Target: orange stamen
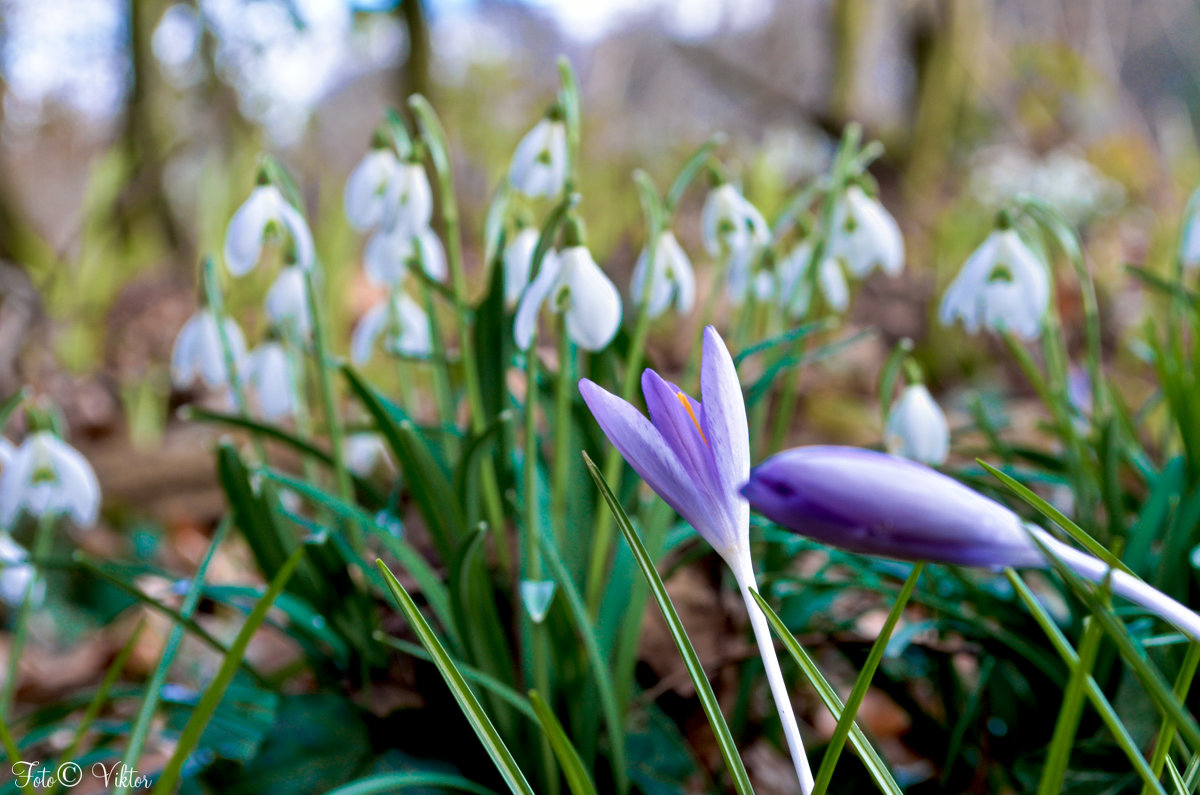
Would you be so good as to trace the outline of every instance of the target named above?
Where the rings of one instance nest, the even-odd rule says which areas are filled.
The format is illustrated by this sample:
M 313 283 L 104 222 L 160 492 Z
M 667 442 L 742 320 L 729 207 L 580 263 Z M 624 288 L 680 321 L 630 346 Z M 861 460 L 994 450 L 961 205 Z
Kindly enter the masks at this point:
M 689 397 L 681 391 L 677 393 L 677 397 L 691 418 L 696 428 L 702 439 L 707 444 L 705 436 L 691 405 Z

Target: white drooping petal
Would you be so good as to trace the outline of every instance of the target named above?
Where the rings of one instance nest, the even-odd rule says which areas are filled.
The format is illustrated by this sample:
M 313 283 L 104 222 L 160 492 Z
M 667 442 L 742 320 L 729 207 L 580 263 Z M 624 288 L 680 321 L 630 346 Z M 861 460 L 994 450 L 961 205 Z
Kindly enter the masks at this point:
M 1184 220 L 1186 224 L 1181 243 L 1180 257 L 1184 268 L 1189 270 L 1200 267 L 1200 210 L 1190 218 Z
M 744 266 L 749 266 L 758 252 L 770 242 L 770 230 L 760 212 L 730 183 L 724 183 L 711 190 L 703 207 L 701 220 L 703 241 L 706 249 L 711 256 L 739 256 Z
M 520 141 L 514 152 L 509 172 L 509 180 L 515 190 L 529 197 L 553 197 L 561 193 L 565 182 L 568 156 L 565 124 L 561 121 L 543 118 Z
M 543 259 L 537 274 L 521 296 L 514 320 L 514 339 L 520 350 L 527 350 L 530 346 L 537 328 L 537 319 L 542 305 L 556 287 L 561 267 L 559 256 L 554 251 L 548 251 Z
M 6 533 L 0 532 L 0 600 L 12 607 L 16 607 L 23 602 L 35 575 L 35 570 L 28 562 L 28 552 Z M 44 583 L 40 583 L 33 594 L 35 601 L 40 601 L 38 590 L 44 592 Z
M 16 448 L 6 439 L 0 436 L 0 472 L 2 472 L 4 466 L 8 464 L 15 452 Z
M 351 173 L 347 181 L 344 194 L 344 206 L 347 219 L 356 230 L 366 231 L 380 224 L 384 217 L 386 204 L 385 197 L 390 186 L 396 178 L 401 168 L 399 161 L 391 149 L 372 149 L 359 163 Z
M 809 273 L 813 248 L 805 241 L 798 244 L 787 257 L 780 262 L 777 269 L 780 305 L 786 309 L 791 317 L 800 318 L 807 314 L 811 305 L 812 289 Z M 839 262 L 831 257 L 826 257 L 821 264 L 817 277 L 817 285 L 829 308 L 837 312 L 844 311 L 849 304 L 849 290 L 845 275 Z
M 539 239 L 539 231 L 531 227 L 527 227 L 518 231 L 506 245 L 503 255 L 505 302 L 510 307 L 517 303 L 529 282 L 533 256 Z
M 427 226 L 420 230 L 416 239 L 425 273 L 434 280 L 445 282 L 448 274 L 444 249 L 438 236 Z
M 229 384 L 225 351 L 217 324 L 210 310 L 202 309 L 193 315 L 180 331 L 174 344 L 171 360 L 172 382 L 175 387 L 182 389 L 191 387 L 198 379 L 211 388 Z M 224 330 L 234 362 L 235 368 L 240 368 L 246 352 L 244 337 L 236 322 L 227 317 L 224 322 Z
M 656 242 L 652 271 L 648 249 L 643 249 L 635 265 L 631 283 L 631 296 L 636 304 L 642 304 L 645 291 L 649 287 L 649 298 L 646 302 L 645 310 L 651 319 L 660 316 L 674 302 L 678 311 L 682 314 L 689 312 L 695 300 L 695 284 L 694 275 L 690 261 L 672 232 L 667 231 L 660 234 Z
M 265 301 L 266 313 L 272 324 L 279 328 L 291 327 L 296 335 L 303 339 L 308 337 L 311 331 L 311 318 L 307 290 L 306 277 L 303 270 L 295 266 L 284 267 L 268 291 Z
M 833 229 L 829 243 L 829 256 L 842 260 L 853 276 L 861 278 L 877 267 L 889 275 L 896 276 L 904 267 L 904 244 L 902 235 L 896 221 L 877 199 L 869 197 L 857 186 L 851 186 L 836 206 L 833 219 Z
M 382 437 L 376 433 L 362 432 L 348 435 L 343 444 L 343 454 L 347 468 L 353 473 L 361 477 L 366 477 L 372 474 L 382 461 L 390 464 L 390 458 Z
M 315 253 L 311 233 L 301 213 L 287 201 L 277 187 L 267 184 L 257 187 L 235 213 L 227 228 L 224 249 L 225 264 L 232 275 L 241 276 L 252 270 L 261 258 L 264 239 L 269 231 L 283 232 L 291 241 L 296 265 L 309 269 L 315 262 Z
M 973 252 L 943 297 L 938 316 L 944 325 L 950 325 L 959 318 L 968 332 L 973 333 L 983 327 L 998 331 L 1009 331 L 1023 338 L 1030 339 L 1038 336 L 1050 299 L 1049 271 L 1038 257 L 1025 245 L 1014 229 L 995 231 Z
M 923 384 L 912 384 L 907 387 L 892 407 L 888 417 L 885 440 L 888 451 L 894 455 L 902 456 L 933 466 L 943 464 L 948 456 L 950 436 L 948 423 L 941 409 Z
M 414 300 L 405 293 L 397 292 L 391 300 L 385 299 L 370 308 L 353 330 L 350 344 L 352 362 L 360 365 L 369 362 L 378 339 L 383 336 L 383 348 L 389 353 L 420 358 L 428 357 L 432 350 L 432 334 L 428 316 Z
M 521 580 L 519 588 L 522 604 L 533 623 L 538 624 L 543 622 L 550 608 L 556 589 L 556 583 L 552 580 Z
M 246 361 L 246 381 L 256 396 L 259 409 L 263 418 L 269 421 L 279 421 L 294 414 L 296 406 L 296 374 L 286 350 L 277 342 L 268 342 L 261 345 L 249 354 Z
M 380 221 L 384 227 L 412 232 L 428 227 L 432 219 L 433 203 L 432 190 L 424 167 L 418 163 L 409 162 L 401 165 L 388 189 L 384 199 L 384 213 Z
M 36 519 L 45 516 L 69 516 L 81 527 L 91 526 L 97 519 L 100 501 L 99 483 L 91 466 L 80 453 L 47 430 L 29 435 L 0 474 L 0 529 L 12 529 L 23 512 Z
M 407 275 L 411 266 L 419 259 L 427 275 L 438 281 L 445 281 L 447 274 L 444 250 L 438 236 L 427 227 L 416 230 L 399 226 L 375 232 L 367 243 L 364 252 L 364 270 L 370 283 L 391 288 L 398 287 Z
M 559 256 L 561 264 L 557 288 L 551 296 L 551 310 L 565 312 L 566 332 L 575 343 L 586 350 L 597 351 L 607 346 L 619 329 L 622 313 L 620 293 L 595 262 L 588 250 L 582 246 L 574 246 L 564 250 Z M 565 310 L 556 298 L 562 289 L 568 290 Z

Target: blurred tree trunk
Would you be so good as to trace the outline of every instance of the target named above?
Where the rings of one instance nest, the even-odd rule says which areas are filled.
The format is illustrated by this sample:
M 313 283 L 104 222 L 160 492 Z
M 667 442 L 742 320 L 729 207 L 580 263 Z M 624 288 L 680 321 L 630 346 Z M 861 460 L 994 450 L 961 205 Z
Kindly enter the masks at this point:
M 409 95 L 419 93 L 430 99 L 430 69 L 431 51 L 430 34 L 423 0 L 401 0 L 398 10 L 406 27 L 409 43 L 409 53 L 403 67 L 400 88 L 402 105 Z
M 870 4 L 862 0 L 834 0 L 832 11 L 834 53 L 834 68 L 830 100 L 830 112 L 832 117 L 843 123 L 855 119 L 855 100 L 860 44 L 865 27 L 869 19 Z

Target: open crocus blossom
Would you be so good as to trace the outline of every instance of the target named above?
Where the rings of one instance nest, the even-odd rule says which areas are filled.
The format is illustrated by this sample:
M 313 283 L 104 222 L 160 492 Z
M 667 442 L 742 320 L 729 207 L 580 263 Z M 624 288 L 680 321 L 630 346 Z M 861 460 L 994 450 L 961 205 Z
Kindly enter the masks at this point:
M 695 279 L 691 263 L 686 254 L 671 231 L 664 231 L 658 236 L 654 246 L 654 255 L 652 264 L 648 248 L 644 248 L 638 258 L 632 274 L 631 293 L 635 305 L 645 302 L 645 310 L 651 318 L 659 317 L 673 302 L 681 315 L 691 311 L 695 298 Z
M 228 226 L 224 246 L 225 265 L 234 276 L 242 276 L 254 269 L 261 257 L 264 239 L 270 234 L 285 233 L 292 243 L 289 259 L 302 268 L 311 268 L 315 260 L 314 244 L 308 225 L 301 213 L 286 200 L 278 188 L 271 184 L 262 184 L 257 187 L 235 213 Z
M 888 452 L 931 465 L 942 465 L 948 456 L 950 436 L 948 423 L 941 409 L 923 384 L 916 383 L 907 386 L 890 410 L 888 417 L 885 438 Z
M 370 308 L 353 330 L 350 345 L 352 362 L 361 365 L 369 361 L 377 341 L 382 334 L 385 348 L 389 353 L 415 357 L 429 357 L 432 347 L 432 335 L 428 316 L 407 293 L 397 292 L 389 299 L 384 299 Z
M 509 180 L 515 190 L 529 197 L 553 197 L 561 193 L 566 179 L 568 154 L 566 125 L 556 112 L 552 112 L 540 120 L 520 141 L 514 152 L 509 171 Z
M 347 180 L 344 193 L 344 208 L 346 216 L 352 227 L 359 231 L 366 231 L 379 225 L 385 217 L 386 199 L 389 188 L 402 167 L 394 152 L 389 148 L 377 148 L 369 151 L 353 170 Z
M 579 382 L 580 393 L 607 437 L 644 481 L 706 540 L 729 566 L 743 595 L 802 790 L 810 793 L 813 781 L 764 615 L 749 594 L 756 586 L 749 544 L 749 506 L 738 492 L 750 472 L 750 452 L 745 405 L 732 357 L 716 330 L 710 325 L 704 332 L 701 373 L 701 402 L 697 402 L 649 368 L 643 374 L 642 385 L 650 420 L 634 407 L 585 378 Z
M 268 291 L 265 301 L 265 311 L 272 324 L 281 329 L 290 328 L 299 338 L 307 338 L 311 331 L 311 319 L 307 291 L 306 277 L 304 271 L 296 266 L 287 266 L 282 269 Z
M 0 473 L 0 529 L 9 530 L 15 527 L 23 512 L 37 519 L 68 515 L 82 528 L 96 523 L 100 501 L 99 483 L 90 464 L 78 451 L 49 431 L 37 431 L 27 437 Z
M 951 325 L 956 318 L 961 319 L 968 332 L 974 333 L 983 327 L 998 331 L 1009 331 L 1025 339 L 1035 338 L 1040 332 L 1043 320 L 1049 307 L 1051 294 L 1049 272 L 1038 256 L 1025 245 L 1016 231 L 1011 228 L 992 232 L 967 260 L 962 269 L 944 295 L 939 312 L 939 319 L 943 325 Z
M 400 226 L 376 232 L 368 242 L 364 250 L 363 259 L 364 269 L 369 282 L 377 285 L 392 287 L 398 286 L 409 272 L 409 268 L 419 261 L 428 277 L 438 281 L 445 281 L 447 272 L 444 249 L 437 235 L 427 226 L 416 229 Z
M 521 298 L 514 320 L 514 339 L 522 350 L 528 349 L 532 343 L 540 310 L 545 303 L 553 312 L 564 314 L 567 335 L 584 350 L 597 351 L 607 346 L 619 329 L 622 315 L 621 299 L 618 290 L 596 263 L 585 245 L 573 245 L 556 254 L 548 253 L 542 262 L 538 273 Z
M 800 318 L 807 314 L 812 300 L 812 288 L 809 271 L 813 248 L 808 242 L 802 242 L 795 247 L 788 256 L 781 261 L 777 267 L 780 305 L 794 318 Z M 816 283 L 828 307 L 837 312 L 845 311 L 849 302 L 849 290 L 845 275 L 840 264 L 832 257 L 826 256 L 820 265 Z
M 1105 563 L 1057 540 L 1043 530 L 1024 524 L 1013 511 L 922 464 L 875 451 L 838 446 L 809 446 L 781 452 L 755 468 L 742 492 L 755 510 L 787 529 L 848 551 L 901 560 L 919 560 L 996 569 L 1006 567 L 1049 568 L 1042 546 L 1083 579 L 1097 584 L 1110 577 L 1111 591 L 1153 612 L 1195 639 L 1200 639 L 1200 615 L 1122 570 L 1110 570 Z
M 701 226 L 704 244 L 709 256 L 726 258 L 728 287 L 731 299 L 737 303 L 744 299 L 751 282 L 751 269 L 757 256 L 770 241 L 770 230 L 760 212 L 730 183 L 721 183 L 709 192 L 702 210 Z
M 841 260 L 855 277 L 862 278 L 878 267 L 890 276 L 898 275 L 904 267 L 904 244 L 902 235 L 896 221 L 878 200 L 867 196 L 857 185 L 848 188 L 835 208 L 829 245 L 829 256 Z
M 176 388 L 187 389 L 198 379 L 210 387 L 228 386 L 230 382 L 221 332 L 210 309 L 201 309 L 188 320 L 180 331 L 174 343 L 171 360 L 172 383 Z M 234 320 L 226 317 L 222 325 L 236 368 L 240 367 L 246 352 L 244 336 Z

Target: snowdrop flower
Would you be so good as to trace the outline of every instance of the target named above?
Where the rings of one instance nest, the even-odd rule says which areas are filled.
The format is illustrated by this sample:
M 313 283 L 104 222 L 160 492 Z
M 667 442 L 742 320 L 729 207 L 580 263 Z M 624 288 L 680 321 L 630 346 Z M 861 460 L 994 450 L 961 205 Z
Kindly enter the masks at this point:
M 835 208 L 833 219 L 833 228 L 829 243 L 829 256 L 843 261 L 853 276 L 863 278 L 877 266 L 890 276 L 898 275 L 904 266 L 904 242 L 899 228 L 895 220 L 878 200 L 867 196 L 859 186 L 850 186 Z
M 607 346 L 619 329 L 622 313 L 620 296 L 615 286 L 598 266 L 585 246 L 574 245 L 555 255 L 548 253 L 533 281 L 523 294 L 515 316 L 514 337 L 519 348 L 526 351 L 532 343 L 539 311 L 546 303 L 552 312 L 564 314 L 567 334 L 580 347 L 590 351 L 598 351 Z
M 945 416 L 923 383 L 915 383 L 906 387 L 889 412 L 885 437 L 887 450 L 894 455 L 902 456 L 930 465 L 942 465 L 949 453 L 949 427 Z
M 776 293 L 776 276 L 772 271 L 763 270 L 754 275 L 753 283 L 753 293 L 756 300 L 760 303 L 764 303 L 770 300 Z
M 353 473 L 361 477 L 366 477 L 372 474 L 379 465 L 381 461 L 390 463 L 390 458 L 382 438 L 376 433 L 362 432 L 348 435 L 343 443 L 343 454 L 347 468 Z
M 22 604 L 36 573 L 34 567 L 28 563 L 28 552 L 7 534 L 0 532 L 0 600 L 13 608 Z M 45 587 L 44 581 L 39 581 L 35 587 L 32 596 L 35 603 L 40 602 L 44 595 Z
M 673 302 L 679 314 L 688 314 L 695 301 L 695 280 L 691 262 L 671 231 L 665 231 L 660 233 L 654 245 L 654 259 L 652 269 L 648 247 L 643 249 L 635 265 L 632 277 L 631 292 L 634 303 L 640 305 L 645 300 L 645 310 L 650 318 L 661 316 Z M 648 289 L 648 301 L 644 298 Z
M 1184 226 L 1180 246 L 1180 260 L 1184 268 L 1189 270 L 1200 267 L 1200 189 L 1190 199 L 1187 206 L 1188 215 L 1184 220 Z
M 296 375 L 291 360 L 283 346 L 274 340 L 262 344 L 247 355 L 245 367 L 245 376 L 248 384 L 255 394 L 262 417 L 269 421 L 279 421 L 294 414 L 296 406 Z
M 739 492 L 750 474 L 750 451 L 746 410 L 735 366 L 724 342 L 711 325 L 704 332 L 701 371 L 701 402 L 696 401 L 649 369 L 643 372 L 642 386 L 650 417 L 587 379 L 578 382 L 581 395 L 607 437 L 645 482 L 707 541 L 729 566 L 742 591 L 803 793 L 811 792 L 813 781 L 765 618 L 749 594 L 756 587 L 749 543 L 749 506 Z
M 756 258 L 770 241 L 770 230 L 760 212 L 730 183 L 723 183 L 709 191 L 703 208 L 701 221 L 703 241 L 710 256 L 727 258 L 728 269 L 727 280 L 731 299 L 736 302 L 743 301 L 750 284 L 750 272 Z
M 1112 592 L 1150 610 L 1195 639 L 1200 639 L 1200 616 L 1140 580 L 1062 542 L 1040 529 L 1023 523 L 1013 511 L 923 464 L 874 451 L 838 446 L 809 446 L 778 453 L 754 469 L 743 492 L 755 510 L 791 531 L 848 551 L 901 560 L 918 560 L 995 569 L 1006 567 L 1049 568 L 1050 564 L 1035 540 L 1083 579 L 1099 584 L 1109 577 Z
M 510 307 L 515 306 L 529 282 L 533 256 L 540 236 L 539 231 L 531 227 L 523 227 L 507 242 L 503 255 L 505 302 Z
M 278 188 L 271 184 L 262 184 L 257 187 L 235 213 L 227 229 L 224 247 L 225 264 L 233 276 L 242 276 L 254 269 L 261 257 L 264 238 L 270 233 L 286 232 L 293 245 L 291 257 L 302 268 L 311 268 L 315 261 L 314 245 L 308 225 L 301 213 L 286 200 Z
M 426 314 L 409 295 L 397 291 L 390 299 L 384 299 L 369 309 L 353 330 L 350 344 L 352 361 L 359 366 L 369 361 L 380 335 L 384 335 L 383 348 L 390 353 L 415 357 L 428 357 L 432 350 L 432 338 L 429 320 Z
M 812 245 L 803 241 L 780 263 L 777 269 L 779 284 L 779 298 L 781 305 L 793 318 L 800 318 L 807 314 L 812 300 L 812 288 L 808 273 L 812 254 Z M 843 312 L 849 304 L 849 289 L 844 272 L 836 259 L 827 256 L 820 265 L 817 277 L 817 284 L 826 304 L 835 312 Z
M 352 227 L 359 231 L 367 231 L 381 224 L 386 213 L 386 196 L 390 187 L 400 173 L 401 165 L 391 148 L 371 149 L 357 165 L 348 177 L 344 192 L 344 208 L 346 216 Z
M 447 271 L 444 250 L 438 236 L 428 226 L 415 231 L 398 225 L 397 227 L 376 232 L 367 243 L 363 254 L 364 268 L 369 282 L 379 286 L 396 287 L 402 283 L 411 266 L 419 260 L 428 276 L 438 281 L 446 281 Z
M 541 120 L 520 140 L 514 152 L 509 171 L 509 180 L 515 190 L 529 197 L 554 197 L 562 192 L 566 180 L 568 155 L 566 127 L 564 121 L 553 111 Z
M 81 528 L 94 524 L 97 518 L 101 495 L 96 475 L 87 460 L 73 448 L 49 431 L 36 431 L 27 437 L 0 474 L 0 529 L 12 529 L 23 512 L 35 518 L 69 515 Z
M 403 164 L 391 182 L 384 198 L 384 213 L 381 222 L 384 227 L 395 229 L 406 229 L 411 232 L 429 227 L 432 219 L 433 205 L 432 191 L 425 168 L 421 163 L 409 161 Z
M 186 322 L 175 340 L 171 360 L 172 383 L 177 388 L 184 389 L 191 386 L 198 379 L 209 387 L 227 386 L 230 382 L 220 330 L 211 311 L 206 308 L 198 311 Z M 246 352 L 245 340 L 240 329 L 233 319 L 225 318 L 223 325 L 236 368 L 240 367 Z
M 531 620 L 536 624 L 541 624 L 547 615 L 555 594 L 556 584 L 553 580 L 521 580 L 519 590 L 522 603 Z
M 0 437 L 0 472 L 2 472 L 4 467 L 9 463 L 16 449 L 7 439 Z
M 282 269 L 268 291 L 265 301 L 266 314 L 274 326 L 282 329 L 290 326 L 298 337 L 303 339 L 308 337 L 311 331 L 311 320 L 306 277 L 304 271 L 296 266 L 287 266 Z
M 1051 289 L 1048 269 L 1011 228 L 992 232 L 982 245 L 970 256 L 944 295 L 938 316 L 943 325 L 951 325 L 956 318 L 961 319 L 967 331 L 973 334 L 983 326 L 998 331 L 1006 330 L 1026 339 L 1035 338 L 1040 332 L 1043 319 L 1049 307 Z

